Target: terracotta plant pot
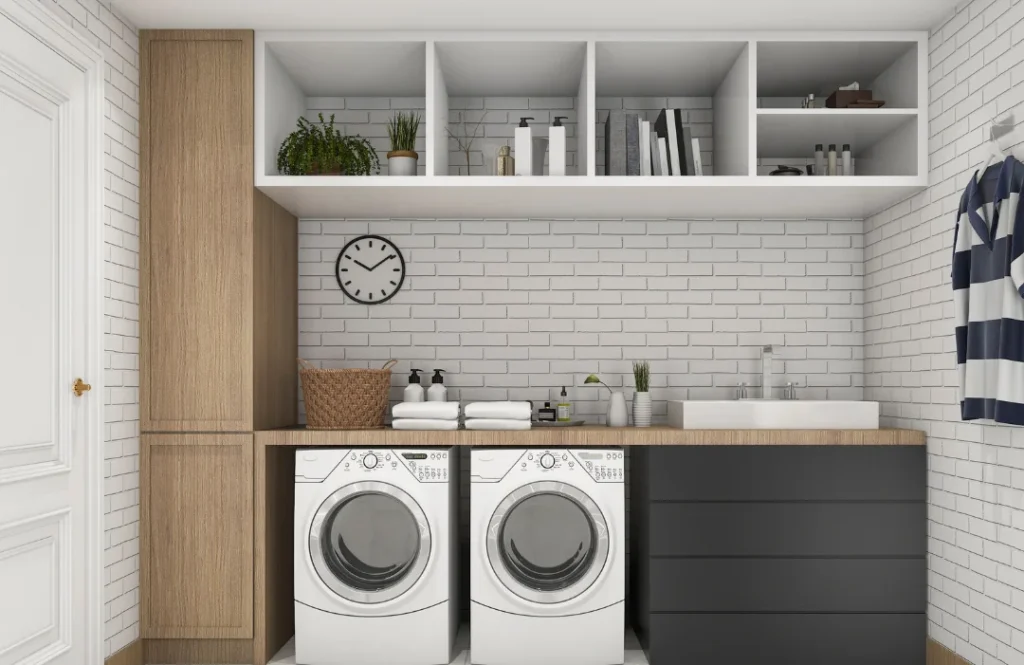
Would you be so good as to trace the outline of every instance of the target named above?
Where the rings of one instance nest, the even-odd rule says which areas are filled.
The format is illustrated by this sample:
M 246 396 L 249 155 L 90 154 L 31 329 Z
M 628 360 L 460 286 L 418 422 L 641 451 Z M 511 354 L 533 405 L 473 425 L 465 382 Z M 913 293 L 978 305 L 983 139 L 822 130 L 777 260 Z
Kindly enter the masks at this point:
M 388 172 L 390 176 L 413 176 L 417 175 L 418 154 L 414 151 L 401 150 L 397 151 L 391 151 L 387 153 L 388 167 Z

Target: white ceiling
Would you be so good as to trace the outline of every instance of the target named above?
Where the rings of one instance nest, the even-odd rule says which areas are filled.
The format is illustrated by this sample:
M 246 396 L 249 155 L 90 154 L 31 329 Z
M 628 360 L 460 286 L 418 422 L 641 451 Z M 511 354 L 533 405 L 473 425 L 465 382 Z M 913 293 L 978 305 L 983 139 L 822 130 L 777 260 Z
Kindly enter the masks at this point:
M 138 28 L 247 28 L 259 30 L 613 30 L 906 30 L 929 29 L 941 23 L 953 11 L 959 0 L 633 0 L 627 3 L 614 0 L 348 0 L 112 0 L 116 8 Z

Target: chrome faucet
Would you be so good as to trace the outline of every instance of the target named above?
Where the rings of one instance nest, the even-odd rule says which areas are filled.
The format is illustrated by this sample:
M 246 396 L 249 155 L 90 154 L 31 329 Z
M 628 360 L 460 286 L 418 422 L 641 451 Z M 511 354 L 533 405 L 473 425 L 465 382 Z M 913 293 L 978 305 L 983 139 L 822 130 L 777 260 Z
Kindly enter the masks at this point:
M 772 369 L 773 345 L 766 345 L 762 347 L 761 357 L 762 371 L 762 399 L 772 399 Z

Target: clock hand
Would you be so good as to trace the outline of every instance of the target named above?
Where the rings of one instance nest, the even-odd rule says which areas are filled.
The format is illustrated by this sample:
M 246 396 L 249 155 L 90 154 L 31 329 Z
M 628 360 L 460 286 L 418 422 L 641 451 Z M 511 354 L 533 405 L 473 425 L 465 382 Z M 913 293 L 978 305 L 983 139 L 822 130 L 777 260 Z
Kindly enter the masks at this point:
M 375 265 L 373 269 L 365 265 L 359 261 L 354 259 L 354 263 L 360 266 L 366 270 L 371 271 L 376 267 Z
M 377 263 L 371 268 L 368 270 L 375 270 L 380 265 L 385 262 L 393 258 L 397 255 L 392 254 Z

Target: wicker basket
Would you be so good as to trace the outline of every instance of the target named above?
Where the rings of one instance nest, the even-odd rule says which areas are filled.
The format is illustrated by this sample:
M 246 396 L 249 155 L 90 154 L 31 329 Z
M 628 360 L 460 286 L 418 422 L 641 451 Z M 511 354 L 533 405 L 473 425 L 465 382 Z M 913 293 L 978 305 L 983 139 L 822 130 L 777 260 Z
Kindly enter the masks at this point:
M 299 358 L 301 382 L 306 410 L 307 428 L 321 430 L 344 429 L 376 429 L 383 428 L 389 400 L 389 391 L 391 379 L 391 368 L 397 361 L 389 360 L 382 369 L 320 369 Z

